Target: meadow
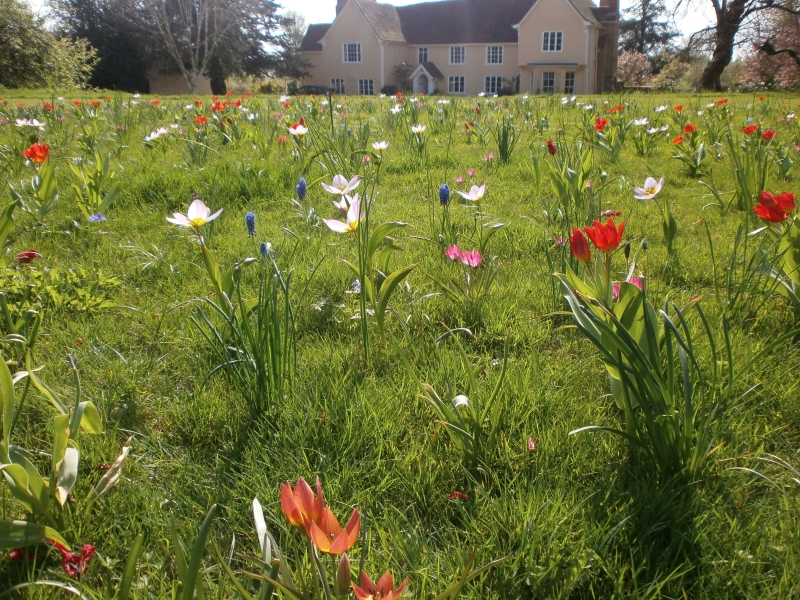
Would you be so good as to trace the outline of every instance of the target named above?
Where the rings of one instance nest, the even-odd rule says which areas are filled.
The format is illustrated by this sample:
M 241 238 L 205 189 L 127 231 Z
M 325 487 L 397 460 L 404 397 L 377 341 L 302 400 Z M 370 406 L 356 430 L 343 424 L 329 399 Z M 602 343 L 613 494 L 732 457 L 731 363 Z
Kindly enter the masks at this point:
M 797 374 L 800 363 L 800 228 L 793 195 L 800 142 L 796 94 L 449 97 L 153 97 L 98 93 L 65 94 L 10 90 L 0 94 L 0 324 L 2 439 L 0 443 L 0 598 L 398 598 L 461 598 L 800 598 L 800 411 Z

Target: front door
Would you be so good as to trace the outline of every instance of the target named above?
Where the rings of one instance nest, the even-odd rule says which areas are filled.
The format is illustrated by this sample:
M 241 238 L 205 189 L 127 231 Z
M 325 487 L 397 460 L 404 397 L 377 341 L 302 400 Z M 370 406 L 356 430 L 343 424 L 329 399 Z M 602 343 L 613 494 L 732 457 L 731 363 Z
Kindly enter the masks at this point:
M 421 72 L 416 79 L 414 85 L 414 93 L 417 94 L 421 93 L 428 94 L 428 79 L 426 75 Z

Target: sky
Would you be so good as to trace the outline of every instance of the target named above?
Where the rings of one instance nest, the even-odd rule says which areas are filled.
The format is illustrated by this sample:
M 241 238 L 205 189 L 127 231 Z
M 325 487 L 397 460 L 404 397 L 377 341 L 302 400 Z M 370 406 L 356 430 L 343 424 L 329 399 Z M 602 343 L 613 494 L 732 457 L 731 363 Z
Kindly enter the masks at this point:
M 283 6 L 284 11 L 291 10 L 299 13 L 306 19 L 306 24 L 319 23 L 330 23 L 335 15 L 336 0 L 276 0 Z M 683 35 L 687 36 L 713 23 L 714 14 L 711 2 L 707 0 L 693 0 L 691 8 L 678 14 L 676 20 L 676 27 Z M 380 0 L 381 2 L 400 6 L 419 2 L 422 0 Z M 623 10 L 635 2 L 632 0 L 621 0 L 621 6 Z M 667 0 L 667 6 L 674 6 L 675 0 Z M 596 4 L 599 0 L 594 0 Z

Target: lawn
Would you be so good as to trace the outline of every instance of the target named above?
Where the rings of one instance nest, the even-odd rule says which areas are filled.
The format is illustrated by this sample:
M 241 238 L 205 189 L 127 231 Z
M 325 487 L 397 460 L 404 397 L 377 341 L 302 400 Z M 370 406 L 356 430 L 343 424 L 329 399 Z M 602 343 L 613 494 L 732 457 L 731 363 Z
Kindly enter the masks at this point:
M 2 415 L 0 529 L 0 597 L 175 598 L 352 598 L 362 570 L 376 579 L 388 569 L 410 598 L 787 598 L 800 596 L 800 408 L 797 389 L 800 360 L 800 224 L 792 201 L 800 139 L 796 94 L 666 95 L 358 98 L 297 97 L 162 98 L 8 90 L 0 103 L 0 332 Z M 300 478 L 324 489 L 324 512 L 295 486 Z

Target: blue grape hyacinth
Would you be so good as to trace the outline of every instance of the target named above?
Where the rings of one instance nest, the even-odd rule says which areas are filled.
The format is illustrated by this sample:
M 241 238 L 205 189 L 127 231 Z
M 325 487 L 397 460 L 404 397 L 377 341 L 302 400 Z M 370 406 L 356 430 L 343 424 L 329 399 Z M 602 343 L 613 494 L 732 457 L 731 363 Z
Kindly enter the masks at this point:
M 253 212 L 248 212 L 245 216 L 246 225 L 247 227 L 248 233 L 250 237 L 254 237 L 256 232 L 255 227 L 255 221 L 256 217 Z
M 444 206 L 448 205 L 450 200 L 450 192 L 448 184 L 445 183 L 440 186 L 439 190 L 439 194 L 440 204 Z
M 307 183 L 304 178 L 300 178 L 300 179 L 296 187 L 296 192 L 299 200 L 301 201 L 305 198 L 307 191 Z

